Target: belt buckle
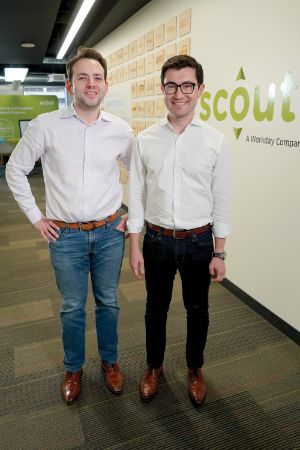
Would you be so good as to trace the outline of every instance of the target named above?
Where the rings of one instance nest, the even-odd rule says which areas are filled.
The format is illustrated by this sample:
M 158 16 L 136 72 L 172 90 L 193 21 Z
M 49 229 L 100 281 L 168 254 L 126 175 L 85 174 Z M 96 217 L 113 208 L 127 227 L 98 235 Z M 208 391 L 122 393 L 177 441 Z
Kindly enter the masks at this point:
M 92 224 L 92 228 L 90 229 L 94 229 L 95 228 L 94 223 L 95 222 L 78 222 L 78 227 L 80 231 L 86 231 L 84 230 L 81 228 L 83 224 L 84 225 L 88 225 Z M 89 228 L 87 231 L 90 231 Z

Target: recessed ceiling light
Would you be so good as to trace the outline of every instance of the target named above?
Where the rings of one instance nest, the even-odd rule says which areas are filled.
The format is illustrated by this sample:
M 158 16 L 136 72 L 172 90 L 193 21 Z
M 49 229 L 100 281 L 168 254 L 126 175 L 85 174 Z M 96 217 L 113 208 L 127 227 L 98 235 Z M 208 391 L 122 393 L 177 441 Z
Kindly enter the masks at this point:
M 35 47 L 35 44 L 30 42 L 25 42 L 21 44 L 21 47 L 27 48 L 31 48 Z

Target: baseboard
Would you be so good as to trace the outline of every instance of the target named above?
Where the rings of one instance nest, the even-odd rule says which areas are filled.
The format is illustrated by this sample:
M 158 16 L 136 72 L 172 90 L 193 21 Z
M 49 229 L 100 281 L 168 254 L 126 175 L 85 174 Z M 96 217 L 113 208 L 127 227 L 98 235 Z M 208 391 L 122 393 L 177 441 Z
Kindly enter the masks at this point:
M 227 290 L 231 292 L 243 302 L 246 304 L 265 319 L 279 330 L 282 332 L 300 346 L 300 332 L 284 321 L 258 302 L 245 292 L 233 283 L 227 279 L 224 279 L 221 283 Z

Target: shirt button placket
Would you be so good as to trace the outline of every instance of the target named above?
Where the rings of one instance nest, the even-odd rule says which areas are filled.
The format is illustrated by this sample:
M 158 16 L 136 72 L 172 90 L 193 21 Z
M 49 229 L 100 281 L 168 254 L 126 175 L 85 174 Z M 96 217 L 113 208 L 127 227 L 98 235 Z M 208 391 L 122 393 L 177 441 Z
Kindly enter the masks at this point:
M 180 161 L 181 141 L 180 136 L 178 136 L 175 142 L 174 163 L 174 174 L 173 197 L 173 201 L 174 209 L 173 213 L 174 227 L 176 228 L 177 223 L 178 223 L 180 207 L 180 186 L 181 182 L 180 165 Z

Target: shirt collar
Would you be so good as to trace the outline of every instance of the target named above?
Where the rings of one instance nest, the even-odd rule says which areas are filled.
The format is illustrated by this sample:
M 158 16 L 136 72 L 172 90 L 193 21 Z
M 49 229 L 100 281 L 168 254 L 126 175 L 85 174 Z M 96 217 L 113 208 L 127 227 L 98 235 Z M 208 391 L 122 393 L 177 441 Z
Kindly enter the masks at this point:
M 63 118 L 67 118 L 75 116 L 79 118 L 80 118 L 77 113 L 74 107 L 73 103 L 72 103 L 62 111 L 62 113 L 61 117 Z M 97 120 L 97 121 L 102 120 L 106 121 L 107 122 L 111 122 L 112 120 L 110 114 L 102 110 L 100 110 L 100 114 Z
M 100 116 L 99 116 L 98 120 L 103 120 L 107 122 L 111 122 L 112 120 L 112 118 L 110 114 L 105 111 L 101 110 L 100 112 Z
M 191 121 L 188 125 L 200 127 L 202 126 L 202 124 L 199 118 L 195 115 Z M 166 117 L 162 119 L 159 121 L 159 125 L 163 127 L 164 126 L 168 126 L 172 128 L 173 130 L 173 128 L 169 121 L 167 115 Z
M 61 117 L 64 118 L 68 118 L 73 116 L 77 116 L 77 114 L 73 106 L 73 104 L 71 104 L 68 106 L 63 110 L 62 111 Z

